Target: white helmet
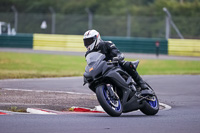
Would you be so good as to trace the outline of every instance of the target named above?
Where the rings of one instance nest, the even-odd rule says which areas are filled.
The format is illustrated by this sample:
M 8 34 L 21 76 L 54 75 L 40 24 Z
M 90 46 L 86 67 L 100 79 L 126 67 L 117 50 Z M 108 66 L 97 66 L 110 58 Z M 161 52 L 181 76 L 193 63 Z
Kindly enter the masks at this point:
M 94 49 L 95 46 L 99 46 L 98 45 L 101 40 L 101 38 L 99 32 L 98 32 L 95 30 L 89 30 L 85 32 L 84 35 L 83 39 L 85 47 L 90 51 Z

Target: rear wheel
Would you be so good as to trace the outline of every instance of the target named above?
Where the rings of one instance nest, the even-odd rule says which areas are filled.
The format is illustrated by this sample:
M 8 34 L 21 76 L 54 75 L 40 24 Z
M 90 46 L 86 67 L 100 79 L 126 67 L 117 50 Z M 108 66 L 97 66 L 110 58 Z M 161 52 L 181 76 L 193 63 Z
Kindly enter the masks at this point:
M 158 99 L 156 95 L 152 96 L 147 96 L 147 97 L 143 102 L 144 106 L 140 109 L 141 111 L 142 112 L 147 115 L 154 115 L 158 113 L 159 109 L 159 103 Z M 153 90 L 150 85 L 147 84 L 149 88 L 149 89 Z
M 106 85 L 101 85 L 97 87 L 96 90 L 96 95 L 98 100 L 100 104 L 107 114 L 109 114 L 109 115 L 114 117 L 119 116 L 122 114 L 122 107 L 120 99 L 115 97 L 112 97 Z M 115 95 L 117 95 L 116 93 Z
M 159 104 L 158 100 L 156 96 L 151 96 L 151 97 L 148 101 L 147 99 L 143 101 L 144 106 L 142 106 L 144 107 L 140 109 L 141 111 L 142 112 L 147 115 L 153 115 L 157 114 L 157 113 L 159 110 Z

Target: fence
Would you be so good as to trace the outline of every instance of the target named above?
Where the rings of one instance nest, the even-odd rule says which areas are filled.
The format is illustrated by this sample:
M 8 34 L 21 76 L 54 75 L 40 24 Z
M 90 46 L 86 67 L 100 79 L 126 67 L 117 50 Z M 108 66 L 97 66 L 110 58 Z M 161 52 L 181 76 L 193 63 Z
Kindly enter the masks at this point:
M 0 35 L 0 47 L 11 48 L 33 48 L 33 35 L 31 34 L 17 34 L 16 36 Z
M 192 39 L 169 39 L 168 42 L 168 54 L 171 55 L 187 56 L 200 56 L 200 40 Z
M 176 55 L 181 56 L 200 56 L 200 40 L 194 39 L 170 39 L 168 40 L 156 38 L 135 38 L 119 37 L 115 37 L 103 36 L 102 39 L 112 41 L 116 44 L 120 51 L 124 52 L 141 53 L 155 53 L 157 52 L 156 45 L 158 43 L 160 44 L 159 49 L 160 54 Z M 4 35 L 0 35 L 0 47 L 23 48 L 30 48 L 36 50 L 43 50 L 64 51 L 86 51 L 85 47 L 83 45 L 82 35 L 63 35 L 43 34 L 18 34 L 14 36 Z
M 120 16 L 107 16 L 93 15 L 92 23 L 92 27 L 100 32 L 102 36 L 119 36 L 126 37 L 124 36 L 135 37 L 159 38 L 165 38 L 165 16 L 132 16 L 128 15 Z M 46 14 L 22 13 L 18 13 L 18 18 L 17 33 L 34 33 L 51 34 L 52 22 L 52 18 L 51 14 Z M 70 15 L 56 14 L 55 21 L 55 34 L 81 35 L 88 29 L 88 15 Z M 200 28 L 199 21 L 200 23 L 200 18 L 188 17 L 179 17 L 173 16 L 173 20 L 177 26 L 184 37 L 185 38 L 193 38 L 200 39 Z M 0 20 L 11 24 L 12 27 L 14 27 L 14 13 L 0 13 Z M 170 38 L 178 38 L 177 33 L 171 28 Z M 41 25 L 44 20 L 47 25 L 47 29 L 41 29 Z
M 36 50 L 43 50 L 60 51 L 86 51 L 86 50 L 83 44 L 83 37 L 79 35 L 62 35 L 44 34 L 34 34 L 33 43 L 33 49 Z
M 159 53 L 162 54 L 168 54 L 168 41 L 164 39 L 154 38 L 134 38 L 118 37 L 101 37 L 105 40 L 109 40 L 115 43 L 118 49 L 123 52 L 140 53 L 148 53 L 155 54 L 157 51 L 156 43 L 159 43 Z
M 32 48 L 35 50 L 41 50 L 62 51 L 81 51 L 85 53 L 86 49 L 83 44 L 83 36 L 81 35 L 65 35 L 45 34 L 32 34 L 34 35 L 28 34 L 29 35 L 23 34 L 18 34 L 14 36 L 2 35 L 0 37 L 0 47 L 24 48 Z M 120 51 L 125 52 L 147 53 L 156 53 L 156 42 L 158 42 L 159 40 L 160 46 L 160 53 L 163 54 L 168 54 L 168 51 L 167 40 L 163 39 L 143 38 L 137 38 L 117 37 L 109 37 L 103 36 L 102 39 L 106 40 L 113 41 L 119 49 Z

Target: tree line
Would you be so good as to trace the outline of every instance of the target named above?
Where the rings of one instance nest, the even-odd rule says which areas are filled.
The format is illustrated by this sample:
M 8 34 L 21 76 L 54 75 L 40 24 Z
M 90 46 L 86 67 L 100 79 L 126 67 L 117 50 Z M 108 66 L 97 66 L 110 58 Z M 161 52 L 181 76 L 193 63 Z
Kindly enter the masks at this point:
M 11 6 L 15 6 L 18 12 L 25 13 L 49 13 L 49 7 L 52 7 L 55 11 L 56 13 L 65 14 L 87 14 L 86 9 L 87 7 L 92 13 L 96 14 L 101 15 L 123 15 L 129 13 L 132 15 L 145 16 L 143 15 L 149 16 L 162 15 L 164 14 L 162 10 L 163 7 L 166 7 L 173 15 L 178 16 L 196 16 L 196 17 L 200 16 L 200 0 L 116 0 L 63 0 L 0 0 L 0 12 L 12 12 L 11 7 Z
M 12 17 L 13 12 L 11 8 L 14 5 L 19 14 L 18 16 L 19 20 L 18 27 L 18 31 L 22 33 L 50 33 L 51 21 L 51 15 L 50 6 L 56 13 L 56 34 L 82 34 L 88 27 L 88 19 L 87 12 L 89 9 L 93 16 L 93 28 L 97 29 L 102 33 L 107 36 L 126 36 L 127 32 L 127 19 L 128 13 L 131 17 L 131 25 L 130 29 L 132 37 L 158 37 L 165 38 L 165 13 L 162 8 L 165 7 L 169 10 L 172 15 L 173 20 L 185 38 L 200 38 L 200 0 L 0 0 L 0 21 L 4 21 L 9 23 L 14 24 L 13 15 Z M 40 25 L 43 20 L 46 20 L 48 26 L 46 30 L 41 30 Z M 171 33 L 171 37 L 178 38 L 177 34 L 172 28 Z

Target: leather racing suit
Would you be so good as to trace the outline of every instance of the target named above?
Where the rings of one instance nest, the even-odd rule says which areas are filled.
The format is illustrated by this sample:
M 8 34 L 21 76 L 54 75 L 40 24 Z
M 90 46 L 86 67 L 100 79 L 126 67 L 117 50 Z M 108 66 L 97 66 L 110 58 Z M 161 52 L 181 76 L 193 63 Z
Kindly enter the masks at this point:
M 147 88 L 147 85 L 146 84 L 140 76 L 133 66 L 131 62 L 125 61 L 124 62 L 124 57 L 122 53 L 118 50 L 114 43 L 113 43 L 110 41 L 105 41 L 101 40 L 98 46 L 93 49 L 94 50 L 88 51 L 86 52 L 85 57 L 90 53 L 93 52 L 99 52 L 105 55 L 106 57 L 105 61 L 112 60 L 113 60 L 114 56 L 116 58 L 117 56 L 119 63 L 119 64 L 122 68 L 124 70 L 128 73 L 141 88 L 142 90 Z

